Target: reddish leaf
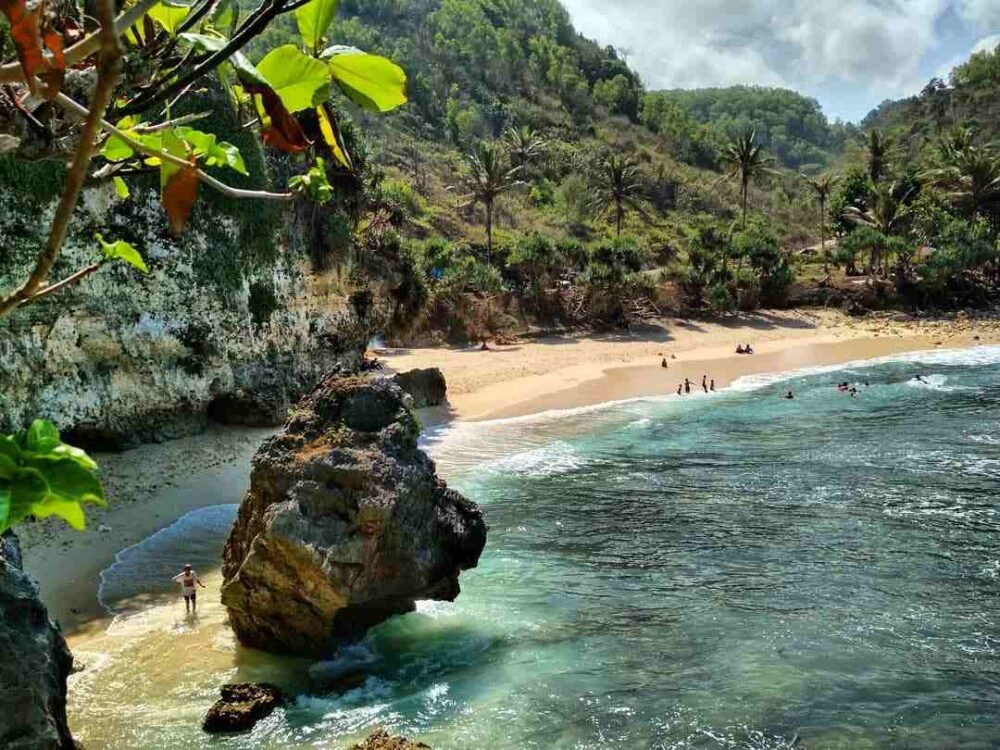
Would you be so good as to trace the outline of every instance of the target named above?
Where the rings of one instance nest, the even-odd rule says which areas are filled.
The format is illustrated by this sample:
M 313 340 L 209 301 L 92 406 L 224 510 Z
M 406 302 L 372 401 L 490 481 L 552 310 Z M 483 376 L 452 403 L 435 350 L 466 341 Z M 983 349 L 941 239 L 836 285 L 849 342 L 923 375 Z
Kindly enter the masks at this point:
M 197 169 L 193 166 L 189 166 L 178 169 L 170 175 L 162 191 L 162 203 L 167 213 L 171 231 L 175 234 L 180 234 L 186 225 L 197 196 L 199 180 Z
M 290 114 L 272 88 L 258 84 L 245 84 L 245 89 L 255 97 L 259 96 L 258 112 L 262 126 L 262 139 L 267 145 L 291 154 L 300 153 L 312 144 L 305 135 L 297 119 Z
M 25 78 L 32 93 L 36 93 L 35 76 L 39 78 L 45 83 L 44 90 L 38 93 L 50 98 L 56 94 L 63 80 L 65 65 L 61 36 L 45 24 L 45 32 L 41 31 L 40 17 L 41 3 L 35 9 L 29 10 L 25 0 L 0 0 L 0 9 L 8 19 L 10 31 Z M 42 49 L 46 49 L 52 54 L 47 58 Z

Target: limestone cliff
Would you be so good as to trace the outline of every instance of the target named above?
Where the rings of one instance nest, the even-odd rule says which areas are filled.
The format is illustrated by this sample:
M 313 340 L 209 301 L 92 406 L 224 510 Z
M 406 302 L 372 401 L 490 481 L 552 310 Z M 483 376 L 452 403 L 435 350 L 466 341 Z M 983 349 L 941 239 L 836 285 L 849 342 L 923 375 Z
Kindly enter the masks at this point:
M 72 750 L 75 746 L 68 729 L 66 715 L 66 680 L 74 661 L 58 628 L 50 621 L 45 607 L 40 600 L 37 585 L 22 569 L 17 537 L 10 533 L 0 536 L 0 672 L 0 747 L 10 750 Z
M 476 565 L 486 540 L 486 526 L 479 508 L 448 487 L 436 476 L 434 464 L 417 446 L 419 426 L 403 392 L 388 379 L 330 375 L 298 406 L 282 432 L 263 445 L 254 458 L 250 487 L 224 551 L 222 598 L 237 636 L 245 644 L 262 649 L 320 657 L 329 653 L 339 640 L 360 637 L 367 628 L 395 614 L 412 610 L 417 599 L 453 600 L 459 593 L 459 573 Z
M 41 417 L 55 422 L 71 440 L 93 447 L 121 448 L 140 442 L 164 440 L 201 430 L 208 416 L 227 422 L 281 425 L 293 403 L 336 363 L 356 363 L 371 335 L 381 329 L 388 317 L 384 274 L 372 285 L 351 267 L 350 232 L 346 236 L 347 249 L 326 262 L 333 270 L 313 273 L 317 245 L 325 242 L 324 227 L 313 219 L 335 209 L 226 199 L 204 187 L 188 228 L 179 238 L 169 233 L 154 176 L 130 178 L 131 196 L 122 200 L 109 182 L 85 189 L 53 281 L 63 277 L 100 257 L 94 233 L 129 241 L 142 253 L 150 269 L 147 276 L 123 266 L 106 266 L 79 284 L 0 321 L 0 429 L 13 430 Z M 62 162 L 21 163 L 0 155 L 0 291 L 23 280 L 44 242 L 64 174 Z M 225 119 L 223 106 L 211 124 L 219 137 L 239 143 L 251 174 L 248 179 L 227 172 L 226 180 L 247 187 L 270 186 L 262 151 L 253 138 Z

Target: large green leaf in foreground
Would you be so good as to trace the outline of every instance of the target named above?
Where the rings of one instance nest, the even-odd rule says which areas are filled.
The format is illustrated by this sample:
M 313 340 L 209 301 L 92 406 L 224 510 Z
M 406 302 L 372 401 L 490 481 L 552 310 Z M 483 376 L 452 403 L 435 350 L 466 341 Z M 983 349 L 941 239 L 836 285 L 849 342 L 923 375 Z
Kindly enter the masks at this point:
M 327 65 L 320 61 L 306 55 L 293 45 L 284 45 L 269 52 L 257 66 L 257 70 L 268 82 L 288 111 L 294 113 L 317 105 L 329 98 L 331 72 Z
M 398 65 L 383 57 L 366 53 L 352 47 L 335 46 L 325 49 L 321 56 L 328 61 L 330 71 L 345 95 L 360 106 L 373 111 L 388 112 L 407 102 L 406 89 L 407 81 L 405 72 Z

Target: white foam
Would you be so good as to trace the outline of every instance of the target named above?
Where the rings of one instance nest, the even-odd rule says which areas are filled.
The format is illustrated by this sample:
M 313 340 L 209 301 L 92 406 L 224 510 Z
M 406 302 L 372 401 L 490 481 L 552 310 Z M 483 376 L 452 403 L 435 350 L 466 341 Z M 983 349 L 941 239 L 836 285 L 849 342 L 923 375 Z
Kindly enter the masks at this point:
M 991 345 L 963 349 L 931 350 L 889 355 L 863 360 L 855 360 L 840 364 L 822 365 L 781 372 L 765 373 L 746 376 L 737 379 L 730 384 L 729 389 L 742 392 L 755 391 L 786 380 L 840 371 L 846 371 L 894 363 L 911 363 L 929 365 L 962 366 L 968 367 L 1000 364 L 1000 346 Z
M 571 444 L 560 440 L 539 448 L 505 457 L 491 462 L 482 468 L 493 473 L 502 474 L 512 474 L 530 477 L 548 477 L 567 473 L 581 467 L 584 463 Z
M 932 374 L 927 376 L 923 376 L 919 379 L 915 377 L 910 380 L 905 384 L 909 387 L 944 392 L 949 392 L 955 390 L 955 388 L 946 386 L 947 380 L 947 376 L 942 374 Z

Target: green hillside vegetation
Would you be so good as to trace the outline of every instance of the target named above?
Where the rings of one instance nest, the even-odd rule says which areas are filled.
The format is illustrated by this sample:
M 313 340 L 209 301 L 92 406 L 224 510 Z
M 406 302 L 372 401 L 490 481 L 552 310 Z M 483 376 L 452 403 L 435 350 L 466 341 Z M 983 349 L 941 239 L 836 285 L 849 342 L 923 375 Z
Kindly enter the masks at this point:
M 399 60 L 407 69 L 409 105 L 380 119 L 339 103 L 353 118 L 368 172 L 354 183 L 364 210 L 345 216 L 322 240 L 331 259 L 360 247 L 383 259 L 397 257 L 411 277 L 401 289 L 400 339 L 479 339 L 528 325 L 625 325 L 660 314 L 722 313 L 799 302 L 842 304 L 859 298 L 865 305 L 952 304 L 958 297 L 984 299 L 991 272 L 980 262 L 971 277 L 919 248 L 938 245 L 952 219 L 973 227 L 992 222 L 989 204 L 970 209 L 941 170 L 955 167 L 958 151 L 945 158 L 942 143 L 956 124 L 968 126 L 978 154 L 964 153 L 965 161 L 994 158 L 988 145 L 995 118 L 997 84 L 991 56 L 981 54 L 956 71 L 951 86 L 933 84 L 935 93 L 880 108 L 861 127 L 828 121 L 816 101 L 787 90 L 745 86 L 688 91 L 649 92 L 619 53 L 579 36 L 557 0 L 342 0 L 336 28 L 338 40 Z M 279 19 L 259 41 L 266 49 L 296 32 L 288 19 Z M 741 163 L 740 149 L 754 152 L 756 164 Z M 951 254 L 971 263 L 968 251 L 955 249 Z M 894 222 L 883 214 L 895 210 L 906 216 Z

